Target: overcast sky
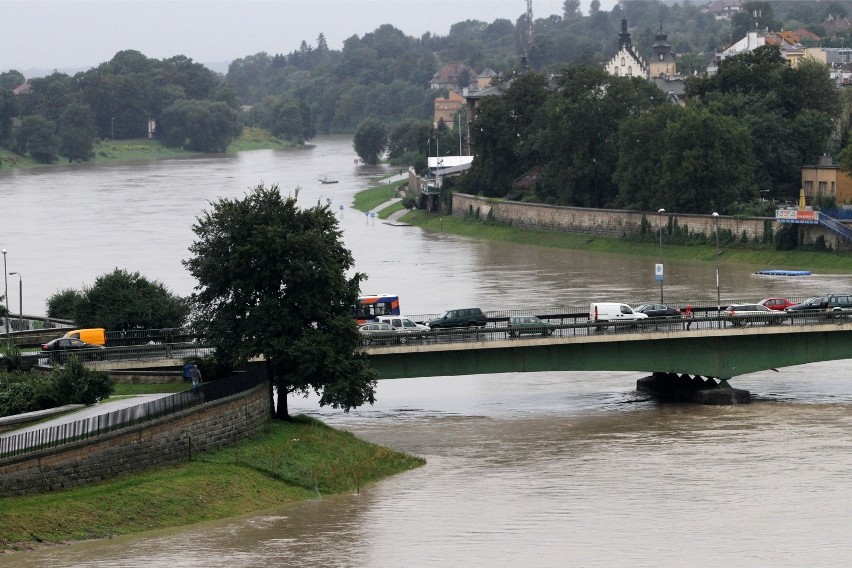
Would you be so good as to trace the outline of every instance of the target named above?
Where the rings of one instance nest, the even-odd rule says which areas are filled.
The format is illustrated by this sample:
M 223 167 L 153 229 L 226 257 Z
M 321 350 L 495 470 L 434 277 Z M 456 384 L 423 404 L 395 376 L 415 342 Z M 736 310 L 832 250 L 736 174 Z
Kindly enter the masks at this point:
M 319 33 L 324 34 L 331 49 L 341 50 L 343 40 L 354 35 L 361 36 L 388 22 L 410 36 L 419 37 L 427 31 L 437 35 L 446 35 L 453 23 L 473 19 L 490 23 L 499 18 L 506 18 L 513 22 L 527 10 L 525 0 L 124 0 L 0 0 L 0 72 L 15 69 L 30 77 L 38 71 L 89 69 L 111 59 L 118 51 L 132 49 L 157 60 L 181 54 L 205 65 L 226 62 L 262 51 L 285 54 L 297 49 L 303 40 L 314 47 Z M 562 13 L 563 0 L 533 0 L 534 19 Z M 601 0 L 602 10 L 610 10 L 618 0 Z M 581 0 L 581 10 L 587 14 L 590 0 Z

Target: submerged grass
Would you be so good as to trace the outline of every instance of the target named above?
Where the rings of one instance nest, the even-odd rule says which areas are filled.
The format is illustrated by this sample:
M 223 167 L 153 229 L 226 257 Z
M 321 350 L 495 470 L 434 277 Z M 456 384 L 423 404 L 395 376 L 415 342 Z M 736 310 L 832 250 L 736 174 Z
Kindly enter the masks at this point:
M 125 476 L 91 486 L 30 496 L 0 498 L 0 549 L 8 551 L 31 548 L 39 543 L 55 543 L 112 536 L 224 518 L 277 507 L 327 494 L 359 491 L 360 487 L 385 477 L 421 466 L 424 460 L 359 440 L 350 433 L 333 429 L 321 422 L 304 416 L 298 416 L 291 422 L 271 421 L 257 434 L 234 446 L 201 455 L 186 463 Z

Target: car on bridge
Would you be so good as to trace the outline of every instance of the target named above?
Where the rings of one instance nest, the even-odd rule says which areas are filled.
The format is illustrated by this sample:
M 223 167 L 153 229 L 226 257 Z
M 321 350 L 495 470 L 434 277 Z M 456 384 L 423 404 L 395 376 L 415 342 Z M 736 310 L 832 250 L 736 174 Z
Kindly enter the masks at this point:
M 763 305 L 771 310 L 778 311 L 783 311 L 795 304 L 789 300 L 785 298 L 766 298 L 757 303 L 760 305 Z
M 487 318 L 480 308 L 467 308 L 461 309 L 447 310 L 437 317 L 425 323 L 432 330 L 451 328 L 480 327 L 486 326 L 487 322 Z
M 557 329 L 556 325 L 549 322 L 546 322 L 535 316 L 513 316 L 509 318 L 507 325 L 507 334 L 511 337 L 518 337 L 522 335 L 534 335 L 549 336 Z
M 821 302 L 821 297 L 812 297 L 807 299 L 800 303 L 789 306 L 784 310 L 789 313 L 794 312 L 801 312 L 819 310 Z
M 369 322 L 358 327 L 358 331 L 362 334 L 362 344 L 366 346 L 371 345 L 381 345 L 404 344 L 408 342 L 408 336 L 403 332 L 398 331 L 395 327 L 388 323 L 380 322 Z
M 767 325 L 777 324 L 782 322 L 785 317 L 788 317 L 786 313 L 771 310 L 766 306 L 759 304 L 734 304 L 726 308 L 731 325 L 737 327 L 743 327 L 760 323 Z
M 650 318 L 664 318 L 669 319 L 680 318 L 682 314 L 680 309 L 670 306 L 662 304 L 643 304 L 634 309 L 635 312 L 645 314 Z
M 42 353 L 48 355 L 51 361 L 58 362 L 64 362 L 70 354 L 75 353 L 79 355 L 82 360 L 100 359 L 105 349 L 104 346 L 92 344 L 75 338 L 61 337 L 52 340 L 41 346 Z

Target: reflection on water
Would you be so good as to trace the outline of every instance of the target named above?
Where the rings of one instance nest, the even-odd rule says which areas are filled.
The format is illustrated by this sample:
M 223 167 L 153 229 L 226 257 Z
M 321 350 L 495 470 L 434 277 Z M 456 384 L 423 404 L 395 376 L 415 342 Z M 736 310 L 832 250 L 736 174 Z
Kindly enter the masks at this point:
M 365 488 L 360 495 L 326 496 L 286 509 L 190 527 L 0 557 L 0 566 L 49 567 L 477 566 L 839 566 L 848 564 L 852 472 L 852 361 L 840 361 L 787 368 L 735 378 L 735 384 L 758 395 L 753 405 L 725 407 L 656 404 L 633 391 L 637 373 L 540 373 L 406 379 L 379 382 L 376 405 L 346 413 L 317 408 L 316 397 L 289 400 L 291 412 L 307 412 L 366 439 L 427 458 L 427 466 Z M 378 171 L 352 167 L 351 140 L 327 137 L 312 149 L 251 152 L 234 157 L 162 161 L 148 164 L 71 167 L 0 175 L 0 220 L 5 228 L 0 243 L 10 251 L 10 268 L 25 274 L 25 304 L 36 310 L 55 289 L 81 286 L 117 266 L 157 278 L 180 294 L 189 292 L 193 284 L 180 264 L 192 239 L 191 224 L 208 199 L 237 196 L 260 181 L 301 188 L 300 202 L 331 201 L 337 211 Z M 484 309 L 587 305 L 590 300 L 656 300 L 660 288 L 653 278 L 653 260 L 485 242 L 385 225 L 346 207 L 339 217 L 359 270 L 368 274 L 368 292 L 397 292 L 409 313 L 434 313 L 449 307 L 481 305 Z M 801 296 L 852 288 L 849 276 L 820 275 L 793 279 L 754 276 L 755 267 L 722 267 L 722 299 L 780 295 Z M 674 260 L 666 265 L 666 299 L 715 300 L 715 265 Z M 324 187 L 315 180 L 320 173 L 338 178 L 341 183 Z M 97 234 L 83 246 L 64 235 Z

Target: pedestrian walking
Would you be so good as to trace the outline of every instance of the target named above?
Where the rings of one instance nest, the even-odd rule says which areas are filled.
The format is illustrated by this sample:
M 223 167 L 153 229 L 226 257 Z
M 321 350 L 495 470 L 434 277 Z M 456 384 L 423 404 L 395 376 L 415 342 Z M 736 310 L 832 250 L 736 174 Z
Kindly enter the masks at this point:
M 197 364 L 193 364 L 193 365 L 190 371 L 190 375 L 192 382 L 192 389 L 195 390 L 199 386 L 202 381 L 202 376 Z
M 689 330 L 692 322 L 692 307 L 690 303 L 686 308 L 685 311 L 685 316 L 687 319 L 686 329 Z

